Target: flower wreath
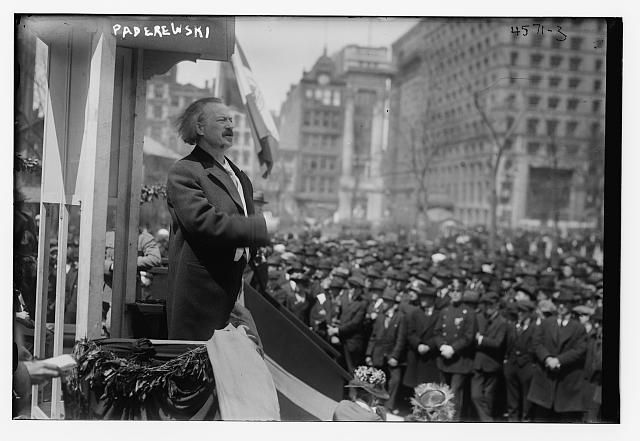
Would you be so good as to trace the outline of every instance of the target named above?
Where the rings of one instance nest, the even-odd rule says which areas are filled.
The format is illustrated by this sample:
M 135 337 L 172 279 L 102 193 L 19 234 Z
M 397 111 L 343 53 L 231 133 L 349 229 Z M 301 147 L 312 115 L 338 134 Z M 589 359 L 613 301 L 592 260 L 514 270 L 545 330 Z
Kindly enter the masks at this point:
M 424 383 L 417 386 L 414 390 L 415 394 L 411 401 L 413 409 L 411 420 L 418 421 L 452 421 L 455 414 L 453 399 L 454 395 L 447 384 Z

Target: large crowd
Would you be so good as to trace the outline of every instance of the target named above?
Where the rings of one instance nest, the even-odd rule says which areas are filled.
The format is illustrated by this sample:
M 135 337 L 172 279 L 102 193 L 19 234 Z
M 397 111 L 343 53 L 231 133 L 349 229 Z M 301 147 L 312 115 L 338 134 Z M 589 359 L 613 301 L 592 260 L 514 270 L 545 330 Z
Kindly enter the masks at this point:
M 464 231 L 430 242 L 419 242 L 406 237 L 350 235 L 328 239 L 312 232 L 277 237 L 273 246 L 266 249 L 252 281 L 256 288 L 270 295 L 342 354 L 339 361 L 349 372 L 364 364 L 384 370 L 389 394 L 384 407 L 396 414 L 405 412 L 414 387 L 432 382 L 446 383 L 454 394 L 456 419 L 462 421 L 546 421 L 597 422 L 600 418 L 602 361 L 602 331 L 603 276 L 601 239 L 595 234 L 582 234 L 556 240 L 539 233 L 523 232 L 500 236 L 495 252 L 489 251 L 485 233 Z

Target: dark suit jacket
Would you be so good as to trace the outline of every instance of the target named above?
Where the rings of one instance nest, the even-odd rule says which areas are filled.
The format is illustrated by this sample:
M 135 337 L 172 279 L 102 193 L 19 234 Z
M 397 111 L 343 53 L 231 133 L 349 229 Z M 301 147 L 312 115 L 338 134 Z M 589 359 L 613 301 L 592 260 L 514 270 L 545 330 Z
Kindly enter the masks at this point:
M 536 364 L 530 389 L 527 398 L 534 403 L 557 412 L 574 412 L 583 411 L 582 399 L 583 373 L 587 343 L 587 338 L 584 326 L 572 318 L 565 327 L 559 327 L 555 316 L 544 320 L 535 330 L 533 342 L 536 358 Z M 561 366 L 558 371 L 549 371 L 544 364 L 545 359 L 550 356 L 559 358 Z
M 242 184 L 248 216 L 244 216 L 240 196 L 228 173 L 208 154 L 197 146 L 189 155 L 175 163 L 169 171 L 167 186 L 167 203 L 172 220 L 168 271 L 169 294 L 167 305 L 169 339 L 206 340 L 210 338 L 214 330 L 223 328 L 227 323 L 241 286 L 243 273 L 246 262 L 245 258 L 234 261 L 235 249 L 241 247 L 255 247 L 267 245 L 269 241 L 264 218 L 255 214 L 252 200 L 253 189 L 249 178 L 227 159 Z
M 364 354 L 365 346 L 364 323 L 367 306 L 366 301 L 360 297 L 355 297 L 349 302 L 348 295 L 344 293 L 341 300 L 341 309 L 339 318 L 340 324 L 338 328 L 339 333 L 339 337 L 344 346 L 350 351 L 362 350 Z
M 450 304 L 440 311 L 437 323 L 435 327 L 435 336 L 433 340 L 435 344 L 435 350 L 440 354 L 440 347 L 444 344 L 450 345 L 454 350 L 454 355 L 449 359 L 440 356 L 437 361 L 438 367 L 442 372 L 461 374 L 467 374 L 471 373 L 473 369 L 474 349 L 474 340 L 476 329 L 475 311 L 464 305 L 458 305 Z
M 478 331 L 483 337 L 482 342 L 476 345 L 476 352 L 474 362 L 474 369 L 484 372 L 491 373 L 497 372 L 502 370 L 504 355 L 506 331 L 507 331 L 507 321 L 499 314 L 490 320 L 483 314 L 477 314 Z
M 425 312 L 420 307 L 407 316 L 407 368 L 404 376 L 403 383 L 409 387 L 414 387 L 422 383 L 435 382 L 439 382 L 439 372 L 437 368 L 436 361 L 439 351 L 433 340 L 435 336 L 435 327 L 438 316 L 438 311 L 434 309 L 431 316 L 427 316 Z M 420 344 L 427 344 L 431 349 L 425 354 L 419 354 L 417 349 Z
M 390 319 L 387 329 L 384 325 L 386 314 L 379 314 L 374 323 L 372 334 L 370 338 L 366 354 L 372 358 L 372 362 L 375 367 L 385 367 L 387 359 L 394 358 L 401 362 L 403 355 L 403 351 L 405 346 L 407 333 L 407 325 L 405 315 L 397 309 Z
M 507 330 L 506 347 L 505 360 L 509 363 L 521 367 L 526 366 L 534 361 L 535 353 L 533 345 L 533 335 L 536 327 L 534 318 L 532 318 L 526 330 L 518 334 L 515 324 L 510 324 Z

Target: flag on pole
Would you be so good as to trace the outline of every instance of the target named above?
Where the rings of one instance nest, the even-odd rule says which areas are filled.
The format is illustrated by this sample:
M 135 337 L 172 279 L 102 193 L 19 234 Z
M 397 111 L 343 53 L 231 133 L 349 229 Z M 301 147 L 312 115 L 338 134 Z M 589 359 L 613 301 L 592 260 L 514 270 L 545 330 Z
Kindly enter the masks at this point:
M 272 150 L 276 149 L 278 144 L 279 138 L 278 132 L 271 114 L 268 110 L 263 96 L 258 86 L 245 55 L 236 39 L 235 46 L 235 50 L 231 58 L 231 64 L 236 78 L 242 101 L 246 110 L 248 119 L 253 135 L 255 142 L 254 142 L 264 179 L 268 176 L 273 166 Z

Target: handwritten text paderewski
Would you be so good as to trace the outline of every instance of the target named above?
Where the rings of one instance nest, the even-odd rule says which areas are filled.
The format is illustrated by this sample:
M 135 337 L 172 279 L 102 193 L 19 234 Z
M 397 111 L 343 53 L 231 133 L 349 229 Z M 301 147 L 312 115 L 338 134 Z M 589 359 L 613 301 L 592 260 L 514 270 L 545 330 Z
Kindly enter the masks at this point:
M 154 37 L 161 38 L 179 35 L 183 35 L 187 37 L 208 39 L 210 34 L 210 27 L 206 26 L 187 24 L 177 24 L 171 22 L 165 25 L 142 26 L 132 25 L 122 25 L 117 23 L 112 26 L 114 36 L 120 36 L 124 39 L 128 38 L 145 37 Z

